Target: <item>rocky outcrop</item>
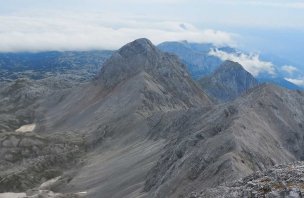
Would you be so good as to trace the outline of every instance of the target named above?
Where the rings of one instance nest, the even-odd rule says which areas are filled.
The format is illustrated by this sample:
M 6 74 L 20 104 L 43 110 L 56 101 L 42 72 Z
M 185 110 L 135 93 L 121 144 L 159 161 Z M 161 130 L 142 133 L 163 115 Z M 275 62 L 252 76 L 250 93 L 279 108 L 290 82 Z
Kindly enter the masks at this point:
M 276 165 L 268 170 L 256 172 L 246 177 L 233 182 L 230 182 L 225 185 L 222 185 L 216 188 L 212 188 L 204 190 L 198 193 L 193 191 L 189 197 L 190 198 L 195 198 L 218 197 L 226 198 L 247 197 L 266 197 L 270 198 L 283 197 L 287 197 L 298 198 L 303 197 L 304 193 L 304 163 L 301 161 L 290 164 L 283 165 Z
M 53 178 L 62 174 L 64 169 L 66 169 L 72 165 L 74 166 L 83 151 L 84 147 L 83 143 L 81 139 L 74 139 L 66 140 L 62 137 L 44 137 L 31 133 L 0 133 L 0 192 L 21 192 L 34 187 L 45 181 Z

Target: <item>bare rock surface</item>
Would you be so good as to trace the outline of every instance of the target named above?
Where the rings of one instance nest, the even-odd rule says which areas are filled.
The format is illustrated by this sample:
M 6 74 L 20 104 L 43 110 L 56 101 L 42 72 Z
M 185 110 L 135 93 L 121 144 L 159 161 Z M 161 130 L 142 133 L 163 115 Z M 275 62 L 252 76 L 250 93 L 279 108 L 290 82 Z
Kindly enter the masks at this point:
M 180 63 L 176 57 L 161 52 L 149 41 L 145 39 L 139 39 L 125 46 L 116 52 L 104 65 L 96 80 L 91 84 L 74 90 L 62 100 L 53 104 L 49 101 L 45 101 L 42 105 L 43 119 L 37 121 L 37 131 L 44 135 L 50 131 L 57 134 L 65 133 L 78 134 L 85 138 L 89 151 L 86 156 L 86 165 L 80 168 L 79 172 L 66 186 L 62 186 L 59 190 L 63 192 L 88 191 L 89 197 L 97 197 L 101 194 L 107 197 L 130 197 L 143 196 L 147 193 L 142 190 L 145 182 L 147 173 L 158 159 L 166 142 L 158 133 L 157 126 L 161 117 L 173 118 L 182 114 L 190 108 L 208 106 L 213 104 L 186 72 L 184 65 Z
M 233 101 L 221 104 L 214 104 L 196 82 L 191 79 L 183 64 L 174 56 L 161 52 L 148 39 L 138 39 L 126 45 L 116 52 L 105 63 L 94 81 L 66 89 L 46 91 L 33 88 L 39 84 L 22 82 L 20 91 L 30 92 L 30 95 L 19 94 L 18 89 L 11 89 L 14 83 L 4 88 L 8 96 L 6 105 L 21 104 L 12 112 L 24 109 L 24 117 L 13 117 L 14 122 L 1 122 L 4 130 L 0 134 L 0 192 L 25 192 L 30 189 L 37 194 L 41 193 L 77 196 L 82 192 L 88 197 L 98 198 L 145 197 L 187 197 L 190 193 L 199 189 L 210 189 L 249 175 L 257 171 L 267 170 L 276 164 L 287 163 L 303 159 L 304 92 L 290 91 L 274 86 L 265 84 L 257 86 Z M 34 131 L 27 133 L 19 133 L 15 132 L 21 125 L 36 123 Z M 44 189 L 38 189 L 49 181 Z
M 257 80 L 238 63 L 230 61 L 226 61 L 219 66 L 211 75 L 202 78 L 202 79 L 198 80 L 202 87 L 210 97 L 214 97 L 216 100 L 223 101 L 227 101 L 232 100 L 243 94 L 247 92 L 252 88 L 256 87 L 259 84 Z
M 253 198 L 256 197 L 263 197 L 270 198 L 281 197 L 298 198 L 303 197 L 304 191 L 304 163 L 301 161 L 295 163 L 283 165 L 276 165 L 271 168 L 261 172 L 261 171 L 256 172 L 248 176 L 233 182 L 230 182 L 225 185 L 222 185 L 218 187 L 204 190 L 198 193 L 192 192 L 189 197 L 194 198 L 220 197 L 224 198 L 247 197 Z
M 21 192 L 39 185 L 46 180 L 51 179 L 62 174 L 64 170 L 76 165 L 72 163 L 75 163 L 83 151 L 83 144 L 81 139 L 75 139 L 65 140 L 65 138 L 59 137 L 43 137 L 39 135 L 30 133 L 0 133 L 0 192 Z
M 222 104 L 205 109 L 199 109 L 191 110 L 179 117 L 176 121 L 170 122 L 172 126 L 168 127 L 160 126 L 159 131 L 164 130 L 166 134 L 173 134 L 170 143 L 166 145 L 162 155 L 155 166 L 150 170 L 144 188 L 147 192 L 151 192 L 150 197 L 162 197 L 169 194 L 173 197 L 184 197 L 186 193 L 197 188 L 206 188 L 215 187 L 226 182 L 241 178 L 254 172 L 259 170 L 261 171 L 271 167 L 276 164 L 292 162 L 298 160 L 302 160 L 303 149 L 303 130 L 301 126 L 303 122 L 304 105 L 303 92 L 290 91 L 271 85 L 261 85 L 252 90 L 251 92 L 231 103 Z

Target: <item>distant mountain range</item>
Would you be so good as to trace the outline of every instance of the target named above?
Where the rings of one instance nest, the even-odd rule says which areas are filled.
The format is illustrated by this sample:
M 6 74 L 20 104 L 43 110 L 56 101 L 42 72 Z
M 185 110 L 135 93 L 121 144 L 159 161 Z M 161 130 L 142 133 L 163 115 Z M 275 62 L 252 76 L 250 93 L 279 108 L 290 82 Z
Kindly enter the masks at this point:
M 171 53 L 177 55 L 188 68 L 189 73 L 195 78 L 193 79 L 198 79 L 211 73 L 223 62 L 218 58 L 213 56 L 208 55 L 208 54 L 211 49 L 215 47 L 214 45 L 210 44 L 203 44 L 189 43 L 186 41 L 182 41 L 184 42 L 165 42 L 158 45 L 157 47 L 163 51 Z
M 51 77 L 55 75 L 61 75 L 65 78 L 73 78 L 79 81 L 86 81 L 93 78 L 100 69 L 105 60 L 111 56 L 112 51 L 89 51 L 79 52 L 75 51 L 59 52 L 44 52 L 32 53 L 28 52 L 20 53 L 0 53 L 0 81 L 10 81 L 22 77 L 33 79 L 42 79 L 47 77 Z
M 79 82 L 86 82 L 94 77 L 100 69 L 102 65 L 111 55 L 114 52 L 105 50 L 103 51 L 89 51 L 79 52 L 75 51 L 59 52 L 20 53 L 0 53 L 0 83 L 4 81 L 10 81 L 22 77 L 33 79 L 40 79 L 56 75 L 59 79 L 68 79 L 68 81 Z M 208 44 L 190 43 L 186 41 L 179 42 L 166 42 L 162 43 L 157 46 L 162 51 L 177 55 L 186 66 L 189 72 L 194 79 L 198 80 L 213 73 L 224 61 L 217 57 L 210 54 L 211 49 L 216 49 L 228 53 L 234 53 L 238 54 L 242 53 L 246 54 L 246 52 L 241 52 L 240 50 L 229 47 L 217 47 L 212 44 Z M 284 79 L 286 75 L 285 75 L 281 68 L 276 67 L 277 74 L 275 76 L 263 73 L 255 77 L 260 83 L 271 83 L 290 89 L 294 90 L 302 88 Z M 272 55 L 261 54 L 262 59 L 279 65 L 292 64 L 291 62 Z
M 195 79 L 199 79 L 207 75 L 209 75 L 217 69 L 224 60 L 212 55 L 209 53 L 212 49 L 216 49 L 223 52 L 235 54 L 239 55 L 242 54 L 247 54 L 246 52 L 242 52 L 241 50 L 229 47 L 221 47 L 219 48 L 211 44 L 207 44 L 189 43 L 186 41 L 179 42 L 165 42 L 158 45 L 161 50 L 177 55 L 187 66 L 190 73 Z M 265 61 L 269 61 L 273 62 L 276 71 L 276 75 L 272 75 L 264 73 L 262 73 L 255 78 L 261 83 L 265 82 L 269 83 L 276 84 L 283 87 L 294 90 L 303 88 L 296 85 L 284 79 L 286 75 L 279 66 L 287 65 L 291 64 L 291 62 L 278 57 L 265 54 L 265 55 L 261 54 L 261 58 Z

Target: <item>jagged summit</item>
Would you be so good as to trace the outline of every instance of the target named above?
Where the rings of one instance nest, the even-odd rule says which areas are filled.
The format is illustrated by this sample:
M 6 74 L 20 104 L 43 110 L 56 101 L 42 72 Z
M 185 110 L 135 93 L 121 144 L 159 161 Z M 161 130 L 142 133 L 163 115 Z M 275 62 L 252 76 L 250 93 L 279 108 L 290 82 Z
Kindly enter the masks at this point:
M 220 101 L 225 101 L 232 100 L 244 93 L 250 89 L 258 85 L 258 81 L 247 71 L 240 64 L 236 62 L 230 61 L 225 61 L 212 75 L 204 78 L 200 80 L 202 87 L 209 95 L 214 97 Z
M 116 85 L 123 80 L 127 79 L 142 71 L 147 70 L 154 70 L 152 69 L 161 63 L 162 57 L 162 53 L 147 39 L 141 38 L 127 44 L 114 53 L 110 59 L 106 61 L 98 77 L 102 83 L 108 87 L 112 87 Z
M 118 53 L 122 56 L 126 57 L 126 56 L 142 54 L 140 55 L 147 55 L 150 53 L 159 53 L 157 48 L 153 45 L 151 41 L 145 38 L 135 39 L 134 41 L 127 44 L 118 50 Z
M 227 60 L 220 65 L 222 66 L 218 68 L 215 72 L 222 72 L 226 70 L 245 70 L 242 65 L 241 66 L 238 62 L 230 61 L 232 60 Z

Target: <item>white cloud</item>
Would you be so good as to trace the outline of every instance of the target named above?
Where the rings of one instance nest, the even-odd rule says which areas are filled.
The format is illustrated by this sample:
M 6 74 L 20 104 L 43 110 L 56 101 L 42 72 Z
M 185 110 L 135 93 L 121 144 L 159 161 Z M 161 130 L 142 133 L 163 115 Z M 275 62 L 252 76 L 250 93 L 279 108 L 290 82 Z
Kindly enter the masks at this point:
M 218 2 L 228 4 L 241 4 L 255 6 L 271 7 L 282 8 L 288 8 L 299 9 L 303 9 L 304 7 L 304 2 L 302 1 L 297 1 L 273 0 L 249 0 L 251 1 L 235 0 L 230 1 L 224 0 L 219 0 L 215 1 Z
M 243 53 L 230 53 L 216 49 L 209 51 L 209 55 L 215 56 L 219 58 L 224 61 L 229 60 L 240 63 L 245 69 L 253 75 L 256 76 L 263 72 L 266 72 L 272 75 L 275 75 L 275 70 L 274 65 L 270 62 L 262 61 L 259 59 L 259 55 L 257 54 L 248 55 Z
M 267 1 L 269 2 L 265 1 L 252 1 L 254 2 L 249 2 L 250 4 L 263 6 L 274 7 L 292 8 L 295 9 L 303 9 L 304 7 L 304 3 L 299 1 L 291 2 L 289 1 L 285 2 L 281 2 Z
M 169 4 L 184 3 L 189 1 L 187 0 L 152 0 L 148 1 L 136 0 L 124 0 L 125 3 L 134 3 L 139 4 L 137 3 L 146 4 L 156 3 L 161 4 Z M 111 1 L 121 3 L 121 0 L 113 0 Z M 99 2 L 106 2 L 109 0 L 99 0 Z M 197 0 L 193 0 L 195 1 Z
M 282 65 L 282 70 L 286 72 L 291 75 L 292 74 L 298 70 L 296 67 L 289 65 L 284 65 L 283 67 Z
M 304 86 L 304 79 L 296 79 L 290 78 L 286 78 L 284 79 L 290 82 L 299 86 Z
M 167 21 L 155 18 L 151 18 L 144 16 L 124 16 L 111 14 L 87 13 L 48 12 L 46 13 L 41 13 L 21 15 L 4 15 L 0 16 L 0 51 L 32 51 L 55 50 L 77 50 L 100 49 L 116 49 L 128 42 L 138 38 L 145 37 L 150 39 L 157 44 L 164 41 L 181 40 L 188 40 L 194 42 L 210 42 L 219 45 L 234 45 L 234 35 L 229 33 L 210 29 L 205 30 L 201 30 L 188 23 L 180 21 Z

